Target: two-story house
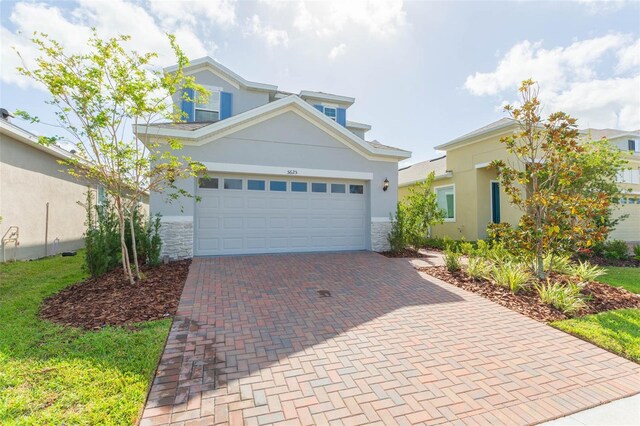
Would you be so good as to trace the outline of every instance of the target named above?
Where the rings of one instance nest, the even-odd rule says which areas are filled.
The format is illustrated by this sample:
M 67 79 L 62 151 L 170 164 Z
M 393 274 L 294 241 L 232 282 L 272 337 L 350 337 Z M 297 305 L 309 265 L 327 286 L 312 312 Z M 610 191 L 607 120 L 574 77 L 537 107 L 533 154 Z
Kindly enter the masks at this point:
M 398 162 L 409 157 L 410 152 L 364 139 L 371 126 L 349 120 L 349 110 L 355 98 L 305 90 L 296 95 L 279 91 L 277 86 L 249 81 L 208 57 L 191 62 L 185 72 L 212 93 L 204 103 L 190 93 L 187 101 L 180 92 L 174 95 L 174 101 L 186 114 L 188 122 L 156 124 L 147 129 L 140 127 L 134 130 L 140 139 L 164 142 L 169 138 L 178 138 L 184 145 L 180 153 L 206 165 L 207 174 L 196 179 L 185 179 L 175 184 L 195 197 L 173 201 L 164 193 L 151 193 L 150 212 L 162 214 L 163 253 L 172 257 L 290 252 L 360 250 L 386 250 L 391 215 L 396 211 Z
M 509 199 L 500 187 L 495 169 L 489 168 L 490 163 L 495 160 L 510 161 L 510 156 L 499 139 L 516 131 L 517 125 L 513 120 L 505 118 L 435 147 L 438 151 L 443 151 L 446 155 L 430 161 L 421 162 L 399 170 L 399 194 L 400 200 L 406 196 L 411 185 L 425 180 L 427 174 L 433 171 L 435 175 L 434 189 L 439 205 L 445 213 L 444 223 L 433 227 L 432 232 L 434 236 L 473 240 L 486 238 L 488 224 L 504 222 L 516 226 L 521 216 L 521 211 L 509 203 Z M 634 153 L 629 158 L 629 169 L 620 174 L 618 181 L 625 194 L 614 214 L 627 216 L 610 235 L 610 239 L 618 239 L 633 243 L 640 243 L 640 131 L 629 132 L 611 129 L 587 129 L 580 132 L 585 141 L 607 137 L 609 141 L 620 149 Z

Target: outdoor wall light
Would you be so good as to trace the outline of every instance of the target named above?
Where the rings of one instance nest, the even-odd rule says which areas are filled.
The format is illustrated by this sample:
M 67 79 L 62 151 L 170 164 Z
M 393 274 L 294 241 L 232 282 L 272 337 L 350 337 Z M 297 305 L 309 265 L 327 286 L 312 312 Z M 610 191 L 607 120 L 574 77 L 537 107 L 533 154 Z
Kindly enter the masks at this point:
M 383 191 L 387 191 L 387 190 L 389 186 L 389 181 L 386 177 L 383 183 Z

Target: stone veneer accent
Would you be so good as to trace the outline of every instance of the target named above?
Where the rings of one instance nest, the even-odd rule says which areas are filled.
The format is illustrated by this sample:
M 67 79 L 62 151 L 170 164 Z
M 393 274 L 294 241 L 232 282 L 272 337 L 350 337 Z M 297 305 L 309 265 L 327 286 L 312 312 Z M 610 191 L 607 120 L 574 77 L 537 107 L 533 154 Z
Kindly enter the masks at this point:
M 168 256 L 172 259 L 183 259 L 193 257 L 193 222 L 190 220 L 182 220 L 178 221 L 168 220 L 163 220 L 160 229 L 160 234 L 162 241 L 161 257 Z
M 372 250 L 377 252 L 388 251 L 390 247 L 388 239 L 388 235 L 391 231 L 392 223 L 389 221 L 384 222 L 378 221 L 371 221 L 371 242 Z

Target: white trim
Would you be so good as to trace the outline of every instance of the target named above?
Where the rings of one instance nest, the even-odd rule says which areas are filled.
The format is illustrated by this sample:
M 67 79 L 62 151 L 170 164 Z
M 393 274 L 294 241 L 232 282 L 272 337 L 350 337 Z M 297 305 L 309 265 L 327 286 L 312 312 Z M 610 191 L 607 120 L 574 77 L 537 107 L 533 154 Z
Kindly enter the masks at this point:
M 453 189 L 454 202 L 453 205 L 454 212 L 453 213 L 453 218 L 444 218 L 444 222 L 447 223 L 454 223 L 456 222 L 457 214 L 457 203 L 456 196 L 455 183 L 451 183 L 451 184 L 436 186 L 438 187 L 433 187 L 433 191 L 435 192 L 437 197 L 437 190 L 440 188 L 447 188 L 452 187 Z M 436 197 L 436 201 L 437 203 L 437 199 Z
M 193 222 L 193 216 L 160 216 L 161 220 L 161 222 L 171 223 L 180 222 Z
M 481 163 L 475 164 L 475 169 L 487 168 L 491 163 L 492 162 L 485 162 Z
M 374 147 L 335 121 L 327 117 L 313 106 L 296 96 L 292 95 L 211 124 L 195 130 L 170 129 L 143 125 L 134 126 L 134 133 L 141 138 L 156 138 L 161 141 L 167 138 L 178 138 L 184 145 L 195 146 L 201 146 L 246 128 L 288 112 L 294 112 L 366 158 L 371 160 L 384 161 L 394 161 L 411 157 L 411 152 L 398 149 L 382 149 Z
M 242 164 L 203 162 L 202 164 L 206 167 L 208 172 L 237 173 L 257 175 L 263 175 L 286 176 L 291 178 L 300 177 L 308 177 L 331 178 L 372 181 L 373 177 L 373 173 L 367 172 L 360 172 L 337 170 L 313 169 L 296 168 L 295 166 L 284 166 L 280 167 Z
M 401 183 L 398 184 L 398 187 L 404 187 L 412 185 L 418 183 L 426 181 L 426 178 L 421 178 L 419 179 Z M 434 177 L 434 181 L 436 181 L 444 179 L 453 177 L 453 172 L 450 171 L 445 173 Z
M 368 124 L 352 121 L 347 120 L 346 123 L 346 127 L 352 129 L 366 130 L 365 131 L 371 130 L 372 126 Z
M 331 101 L 350 105 L 355 102 L 355 98 L 344 96 L 318 92 L 302 90 L 299 95 L 302 98 L 307 98 L 320 100 L 327 101 Z
M 374 223 L 390 223 L 391 221 L 391 219 L 387 217 L 371 217 L 371 222 Z

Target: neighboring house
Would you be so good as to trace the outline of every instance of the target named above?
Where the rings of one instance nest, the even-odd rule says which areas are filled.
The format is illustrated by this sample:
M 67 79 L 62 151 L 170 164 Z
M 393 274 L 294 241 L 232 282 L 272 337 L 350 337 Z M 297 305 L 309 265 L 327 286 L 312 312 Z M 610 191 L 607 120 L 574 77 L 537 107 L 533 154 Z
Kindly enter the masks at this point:
M 65 251 L 75 250 L 83 246 L 83 235 L 85 231 L 86 211 L 78 202 L 85 202 L 86 192 L 89 187 L 97 192 L 97 197 L 104 197 L 104 191 L 96 184 L 83 182 L 68 174 L 58 161 L 71 158 L 73 154 L 57 146 L 44 146 L 38 143 L 37 136 L 9 122 L 6 118 L 0 118 L 0 218 L 0 235 L 2 242 L 0 261 L 16 259 L 20 260 L 40 258 Z
M 411 156 L 409 152 L 364 139 L 371 126 L 347 120 L 349 107 L 354 103 L 354 98 L 304 90 L 297 95 L 279 91 L 276 86 L 248 81 L 208 57 L 192 61 L 185 73 L 212 92 L 206 104 L 186 102 L 178 92 L 173 99 L 188 116 L 188 122 L 157 124 L 147 129 L 141 126 L 136 129 L 139 138 L 163 142 L 170 138 L 178 138 L 184 146 L 180 153 L 204 164 L 209 172 L 198 179 L 185 179 L 175 183 L 195 197 L 171 202 L 167 194 L 151 193 L 150 212 L 162 214 L 163 255 L 174 257 L 266 253 L 355 250 L 384 250 L 388 248 L 387 235 L 390 229 L 390 216 L 396 211 L 398 162 Z
M 433 227 L 432 232 L 434 236 L 456 239 L 476 240 L 486 238 L 486 228 L 491 223 L 506 222 L 516 226 L 521 215 L 520 210 L 510 204 L 507 196 L 500 187 L 495 170 L 488 167 L 493 160 L 509 160 L 509 155 L 499 139 L 515 132 L 518 126 L 513 120 L 505 118 L 434 148 L 447 154 L 443 157 L 415 164 L 399 170 L 399 199 L 403 198 L 407 195 L 409 187 L 417 182 L 424 181 L 428 173 L 435 171 L 434 191 L 436 191 L 438 203 L 445 212 L 445 223 Z M 640 132 L 627 132 L 609 129 L 604 130 L 588 129 L 581 132 L 584 137 L 593 140 L 607 137 L 609 141 L 620 149 L 634 152 L 629 161 L 630 169 L 623 172 L 619 178 L 619 184 L 625 191 L 625 196 L 620 199 L 620 205 L 614 214 L 619 215 L 627 214 L 628 218 L 620 223 L 610 236 L 611 239 L 619 239 L 629 242 L 640 242 Z

